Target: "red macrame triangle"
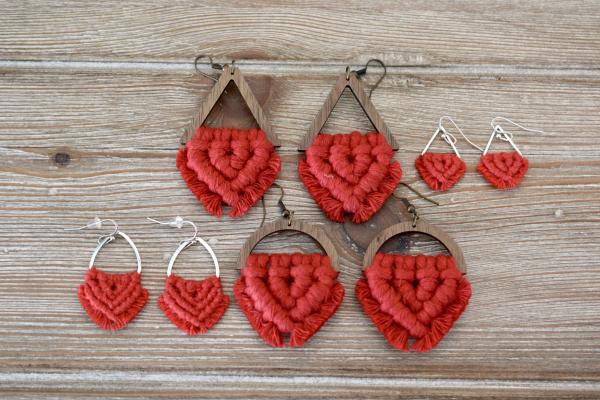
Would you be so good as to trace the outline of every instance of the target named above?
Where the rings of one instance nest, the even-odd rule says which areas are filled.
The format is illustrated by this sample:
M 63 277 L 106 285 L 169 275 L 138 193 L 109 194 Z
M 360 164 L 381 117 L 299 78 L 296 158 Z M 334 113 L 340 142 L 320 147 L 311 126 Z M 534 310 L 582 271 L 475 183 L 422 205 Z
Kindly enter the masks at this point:
M 393 151 L 383 135 L 379 133 L 370 133 L 362 136 L 358 131 L 350 134 L 321 134 L 316 136 L 312 144 L 306 150 L 306 159 L 299 162 L 298 169 L 300 177 L 309 192 L 328 218 L 334 221 L 343 223 L 345 213 L 350 214 L 354 223 L 366 222 L 382 207 L 386 200 L 395 189 L 402 176 L 400 164 L 392 159 Z
M 484 178 L 492 185 L 499 189 L 508 189 L 516 187 L 521 183 L 528 169 L 528 160 L 515 151 L 505 152 L 490 153 L 481 156 L 477 169 Z
M 173 274 L 166 279 L 164 292 L 158 299 L 159 306 L 165 315 L 178 327 L 189 335 L 204 334 L 218 322 L 228 307 L 231 299 L 223 293 L 220 278 L 213 276 L 204 280 L 188 280 Z
M 297 254 L 251 254 L 234 287 L 234 294 L 237 302 L 252 326 L 266 343 L 275 347 L 282 347 L 286 345 L 285 335 L 289 335 L 288 347 L 300 346 L 307 342 L 336 311 L 344 296 L 344 288 L 337 280 L 338 273 L 333 269 L 327 256 L 319 254 Z
M 398 350 L 424 352 L 433 349 L 449 331 L 465 309 L 471 296 L 471 285 L 458 269 L 453 258 L 445 255 L 431 256 L 419 255 L 415 256 L 377 253 L 372 265 L 365 269 L 364 278 L 358 281 L 356 287 L 356 294 L 365 312 L 388 341 Z
M 276 179 L 281 167 L 280 157 L 263 131 L 255 128 L 246 130 L 223 128 L 214 128 L 202 126 L 197 129 L 195 136 L 178 152 L 176 163 L 186 184 L 209 213 L 221 217 L 223 205 L 231 206 L 230 217 L 242 217 L 259 200 Z
M 421 177 L 432 190 L 445 191 L 449 189 L 461 179 L 466 170 L 465 162 L 455 154 L 449 153 L 435 153 L 427 152 L 418 157 L 415 161 L 415 167 Z
M 107 330 L 118 330 L 126 326 L 140 311 L 147 301 L 148 291 L 141 286 L 141 277 L 139 273 L 135 272 L 123 274 L 109 274 L 91 267 L 86 274 L 84 283 L 78 287 L 78 296 L 81 304 L 88 315 L 101 328 Z

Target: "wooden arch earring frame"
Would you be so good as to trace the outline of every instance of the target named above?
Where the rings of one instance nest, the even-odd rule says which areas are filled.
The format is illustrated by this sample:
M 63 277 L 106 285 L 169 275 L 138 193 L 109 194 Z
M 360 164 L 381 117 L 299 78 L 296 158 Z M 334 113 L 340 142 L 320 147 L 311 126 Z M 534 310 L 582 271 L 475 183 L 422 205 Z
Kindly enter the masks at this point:
M 371 101 L 369 96 L 364 89 L 364 85 L 358 77 L 356 71 L 350 71 L 350 67 L 348 66 L 345 73 L 340 76 L 329 94 L 323 105 L 314 119 L 298 148 L 299 151 L 305 151 L 311 144 L 317 134 L 319 134 L 345 89 L 348 87 L 378 133 L 382 133 L 393 150 L 398 150 L 399 147 L 390 130 L 377 110 Z
M 180 139 L 180 143 L 184 145 L 191 139 L 198 128 L 203 124 L 230 82 L 234 82 L 260 128 L 266 135 L 274 147 L 279 147 L 280 143 L 277 137 L 274 133 L 270 124 L 266 118 L 263 110 L 238 67 L 234 66 L 234 61 L 229 65 L 225 65 L 213 64 L 211 58 L 211 65 L 220 69 L 222 68 L 222 72 L 219 78 L 209 94 L 202 104 L 198 113 L 186 129 Z
M 321 228 L 313 224 L 293 219 L 290 214 L 289 218 L 284 217 L 266 224 L 262 226 L 251 235 L 242 247 L 238 264 L 240 268 L 244 266 L 249 256 L 260 241 L 271 234 L 283 231 L 293 231 L 305 234 L 315 240 L 324 251 L 329 258 L 332 266 L 335 270 L 339 271 L 339 257 L 336 249 L 333 243 Z
M 439 241 L 448 251 L 454 259 L 457 267 L 464 275 L 468 271 L 462 251 L 454 239 L 443 230 L 432 225 L 419 217 L 411 204 L 406 201 L 408 210 L 413 216 L 413 221 L 402 222 L 393 225 L 383 230 L 373 238 L 366 251 L 363 260 L 363 269 L 371 265 L 375 256 L 380 248 L 389 240 L 394 237 L 406 233 L 421 233 L 431 237 Z

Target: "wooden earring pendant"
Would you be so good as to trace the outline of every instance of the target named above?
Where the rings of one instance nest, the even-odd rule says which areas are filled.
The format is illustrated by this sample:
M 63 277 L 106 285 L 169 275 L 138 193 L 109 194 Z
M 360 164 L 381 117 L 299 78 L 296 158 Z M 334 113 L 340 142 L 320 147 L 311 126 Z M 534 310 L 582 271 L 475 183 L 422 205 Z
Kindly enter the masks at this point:
M 364 311 L 387 341 L 398 350 L 424 352 L 431 350 L 442 340 L 465 309 L 471 296 L 471 286 L 463 274 L 466 270 L 463 254 L 453 239 L 444 232 L 419 218 L 413 206 L 406 201 L 408 209 L 413 215 L 413 221 L 396 224 L 385 229 L 372 240 L 365 253 L 363 277 L 356 284 L 356 295 Z M 448 250 L 450 255 L 439 254 L 438 256 L 386 254 L 379 252 L 380 247 L 391 238 L 409 232 L 423 233 L 438 239 Z
M 109 219 L 99 220 L 82 228 L 68 229 L 66 230 L 77 230 L 92 227 L 101 227 L 102 222 L 111 222 L 115 228 L 111 234 L 100 237 L 98 244 L 91 256 L 84 283 L 79 286 L 78 291 L 79 300 L 83 308 L 88 315 L 101 329 L 114 331 L 124 328 L 141 310 L 145 306 L 148 296 L 148 291 L 141 286 L 141 272 L 142 268 L 140 255 L 134 243 L 128 235 L 120 231 L 115 221 Z M 119 238 L 123 238 L 133 250 L 137 261 L 137 270 L 132 272 L 120 274 L 111 274 L 100 270 L 95 267 L 95 259 L 100 250 L 106 245 Z
M 490 184 L 499 189 L 511 189 L 516 187 L 520 184 L 528 170 L 529 162 L 522 154 L 514 142 L 512 133 L 504 130 L 500 125 L 496 124 L 496 120 L 501 119 L 510 123 L 526 131 L 542 133 L 542 131 L 526 128 L 509 119 L 502 117 L 496 117 L 491 122 L 492 128 L 492 132 L 485 148 L 480 158 L 477 170 Z M 488 153 L 492 142 L 496 138 L 508 142 L 512 147 L 514 151 L 502 152 Z
M 230 297 L 224 294 L 220 278 L 220 272 L 218 260 L 210 245 L 199 236 L 197 227 L 193 222 L 177 217 L 174 221 L 162 222 L 149 218 L 150 221 L 161 224 L 180 228 L 187 224 L 194 228 L 194 235 L 190 238 L 183 240 L 170 258 L 167 271 L 167 277 L 164 290 L 158 299 L 158 305 L 168 319 L 176 326 L 189 335 L 204 334 L 220 320 L 230 303 Z M 182 251 L 196 244 L 202 245 L 209 252 L 215 267 L 215 275 L 202 280 L 195 280 L 187 279 L 171 273 L 175 260 Z
M 425 147 L 421 154 L 415 161 L 415 167 L 420 176 L 432 190 L 441 191 L 446 191 L 456 184 L 463 176 L 466 170 L 466 164 L 462 159 L 456 147 L 456 138 L 443 127 L 442 123 L 444 119 L 449 119 L 461 133 L 464 135 L 460 129 L 450 117 L 442 117 L 439 121 L 437 129 Z M 450 145 L 454 153 L 439 153 L 427 152 L 431 145 L 438 135 L 447 143 Z
M 266 343 L 274 347 L 298 347 L 306 343 L 336 311 L 344 296 L 344 287 L 337 279 L 338 255 L 332 242 L 321 229 L 314 225 L 293 219 L 293 214 L 288 212 L 286 217 L 260 227 L 245 243 L 240 256 L 241 275 L 234 287 L 234 294 L 237 302 L 253 328 Z M 273 233 L 287 230 L 295 231 L 308 235 L 317 241 L 327 254 L 275 253 L 252 253 L 253 248 L 265 237 Z
M 181 138 L 182 147 L 177 154 L 176 165 L 188 187 L 209 213 L 218 217 L 222 216 L 224 206 L 230 206 L 229 217 L 242 217 L 259 200 L 276 179 L 281 167 L 281 160 L 274 148 L 280 145 L 270 126 L 259 103 L 238 68 L 233 65 L 214 64 L 210 58 L 211 67 L 223 70 L 220 76 L 208 97 L 202 105 L 199 114 L 193 121 Z M 214 128 L 203 125 L 210 112 L 214 107 L 230 82 L 235 84 L 261 129 Z M 198 56 L 196 60 L 196 66 L 199 59 L 204 56 Z
M 342 223 L 347 214 L 354 223 L 362 223 L 367 221 L 379 210 L 396 187 L 402 176 L 402 171 L 399 163 L 393 160 L 394 152 L 398 146 L 389 129 L 379 114 L 365 91 L 356 71 L 351 71 L 347 66 L 346 73 L 341 75 L 310 127 L 299 147 L 299 151 L 305 151 L 307 156 L 298 163 L 299 176 L 315 201 L 330 220 Z M 349 88 L 377 131 L 363 135 L 359 132 L 332 134 L 319 134 L 345 88 Z

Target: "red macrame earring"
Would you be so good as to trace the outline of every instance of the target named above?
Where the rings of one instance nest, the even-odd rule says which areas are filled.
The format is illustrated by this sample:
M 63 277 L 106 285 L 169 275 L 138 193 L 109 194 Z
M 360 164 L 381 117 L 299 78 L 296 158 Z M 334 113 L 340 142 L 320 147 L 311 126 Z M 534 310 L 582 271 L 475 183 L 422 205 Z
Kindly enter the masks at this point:
M 298 347 L 307 342 L 327 321 L 336 311 L 344 296 L 344 287 L 337 279 L 338 273 L 335 269 L 338 265 L 338 257 L 334 245 L 321 229 L 313 225 L 293 219 L 293 214 L 285 209 L 284 218 L 260 227 L 248 240 L 243 247 L 240 258 L 241 275 L 234 287 L 234 294 L 237 302 L 253 328 L 266 343 L 274 347 Z M 287 230 L 301 232 L 315 239 L 327 254 L 275 253 L 252 253 L 253 248 L 265 237 L 273 233 Z
M 180 139 L 183 146 L 177 154 L 176 165 L 188 187 L 210 214 L 220 217 L 223 213 L 223 206 L 230 206 L 229 217 L 242 217 L 258 201 L 275 180 L 281 168 L 281 159 L 274 149 L 280 143 L 273 133 L 261 107 L 238 68 L 233 65 L 214 64 L 209 56 L 211 67 L 223 71 L 208 97 L 202 105 L 200 112 Z M 244 129 L 222 128 L 214 128 L 202 125 L 230 82 L 235 84 L 260 128 Z M 202 75 L 214 79 L 198 70 L 197 61 L 205 56 L 198 56 L 195 61 L 196 68 Z
M 466 170 L 466 164 L 462 159 L 456 147 L 456 138 L 443 127 L 443 119 L 448 119 L 459 131 L 466 139 L 463 133 L 454 121 L 449 117 L 445 116 L 440 118 L 437 129 L 425 147 L 421 154 L 415 161 L 415 167 L 421 177 L 432 190 L 441 191 L 446 191 L 456 184 L 462 177 Z M 427 152 L 433 142 L 440 133 L 440 137 L 451 146 L 454 153 L 437 153 Z
M 364 311 L 387 341 L 398 350 L 424 352 L 431 350 L 442 340 L 465 309 L 471 296 L 471 286 L 463 275 L 466 271 L 464 258 L 460 249 L 446 233 L 419 219 L 414 207 L 406 201 L 408 209 L 413 215 L 413 221 L 390 226 L 375 237 L 367 249 L 364 260 L 364 277 L 357 282 L 356 295 Z M 379 252 L 379 248 L 391 238 L 407 232 L 417 232 L 426 234 L 439 240 L 449 251 L 451 255 L 440 254 L 436 256 L 387 254 Z
M 362 223 L 367 221 L 379 210 L 396 187 L 402 176 L 402 171 L 399 163 L 393 160 L 394 151 L 398 146 L 391 133 L 366 93 L 357 73 L 366 73 L 366 67 L 359 71 L 351 71 L 348 66 L 345 73 L 339 78 L 313 122 L 299 147 L 299 151 L 306 151 L 306 157 L 298 163 L 299 176 L 315 201 L 330 220 L 343 223 L 346 214 L 356 223 Z M 349 88 L 377 131 L 364 135 L 358 132 L 334 134 L 319 134 L 345 88 Z
M 110 219 L 98 220 L 82 228 L 68 229 L 66 230 L 77 230 L 92 227 L 100 228 L 103 222 L 110 222 L 115 225 L 114 231 L 110 234 L 99 238 L 97 247 L 92 254 L 84 283 L 79 286 L 78 295 L 81 305 L 88 315 L 100 328 L 111 331 L 122 329 L 139 313 L 146 303 L 148 296 L 148 291 L 141 286 L 141 258 L 135 245 L 128 235 L 120 231 L 116 222 Z M 133 250 L 137 261 L 137 271 L 121 274 L 111 274 L 98 270 L 94 264 L 97 254 L 105 246 L 119 237 L 124 238 Z
M 174 220 L 169 222 L 162 222 L 149 218 L 153 222 L 174 227 L 180 228 L 187 224 L 194 228 L 194 235 L 190 238 L 183 240 L 170 258 L 167 271 L 167 277 L 164 291 L 158 299 L 159 307 L 171 322 L 189 335 L 204 334 L 220 320 L 230 303 L 230 297 L 224 294 L 220 278 L 219 264 L 216 255 L 208 243 L 198 236 L 197 226 L 192 222 L 178 217 Z M 196 244 L 201 244 L 209 253 L 215 266 L 215 275 L 203 280 L 189 280 L 171 273 L 175 260 L 182 251 Z
M 524 130 L 534 132 L 543 133 L 542 131 L 526 128 L 509 119 L 502 117 L 497 117 L 490 121 L 493 129 L 476 170 L 491 184 L 498 189 L 509 189 L 517 187 L 523 179 L 528 169 L 528 161 L 517 147 L 513 140 L 513 133 L 504 130 L 499 124 L 496 124 L 496 120 L 501 119 L 510 123 Z M 504 152 L 488 153 L 488 152 L 494 137 L 507 142 L 513 147 L 514 151 Z

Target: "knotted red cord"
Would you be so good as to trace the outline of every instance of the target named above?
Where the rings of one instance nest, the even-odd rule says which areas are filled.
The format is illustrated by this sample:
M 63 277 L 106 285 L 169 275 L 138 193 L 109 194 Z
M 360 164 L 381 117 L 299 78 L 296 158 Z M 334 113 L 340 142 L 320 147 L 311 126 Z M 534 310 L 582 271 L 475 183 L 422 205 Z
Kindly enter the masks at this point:
M 363 223 L 379 210 L 396 187 L 402 176 L 400 164 L 392 159 L 393 150 L 381 133 L 370 133 L 363 135 L 358 132 L 347 134 L 318 134 L 312 144 L 306 150 L 306 159 L 299 162 L 298 169 L 300 177 L 309 192 L 328 218 L 337 222 L 344 222 L 344 213 L 350 214 L 354 223 Z
M 432 190 L 442 191 L 446 191 L 458 182 L 462 177 L 466 170 L 465 162 L 455 154 L 449 153 L 436 153 L 426 152 L 418 157 L 415 161 L 415 167 L 421 177 Z
M 515 151 L 505 152 L 489 153 L 481 156 L 477 169 L 484 178 L 492 185 L 499 189 L 508 189 L 516 187 L 520 184 L 528 169 L 528 160 Z
M 333 269 L 327 256 L 319 254 L 250 254 L 234 289 L 234 294 L 237 302 L 252 326 L 266 343 L 275 347 L 286 346 L 285 334 L 290 336 L 288 346 L 293 347 L 300 346 L 310 339 L 336 311 L 344 296 L 344 288 L 337 280 L 338 273 Z
M 364 278 L 358 281 L 356 287 L 356 294 L 365 312 L 388 341 L 398 350 L 423 352 L 428 351 L 435 347 L 449 331 L 465 309 L 471 296 L 471 285 L 458 269 L 453 258 L 446 255 L 429 256 L 421 255 L 415 256 L 377 253 L 373 262 L 364 272 Z
M 223 212 L 223 205 L 231 206 L 230 217 L 242 217 L 260 199 L 276 178 L 282 165 L 279 156 L 263 131 L 255 128 L 246 130 L 223 128 L 215 128 L 200 126 L 193 138 L 178 152 L 176 163 L 186 184 L 209 213 L 220 217 Z

